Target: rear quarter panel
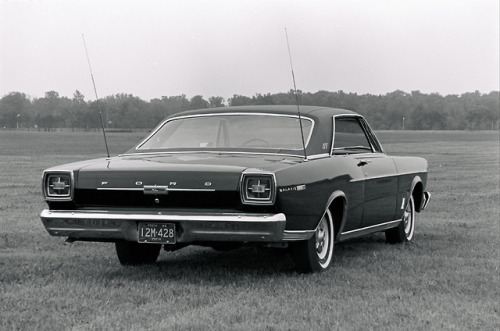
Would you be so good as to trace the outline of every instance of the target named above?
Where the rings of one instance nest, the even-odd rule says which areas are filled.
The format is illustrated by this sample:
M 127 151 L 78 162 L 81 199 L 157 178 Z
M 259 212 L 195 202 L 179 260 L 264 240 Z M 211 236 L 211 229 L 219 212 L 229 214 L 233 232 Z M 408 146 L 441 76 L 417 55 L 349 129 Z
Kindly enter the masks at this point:
M 342 157 L 327 157 L 298 164 L 276 172 L 277 186 L 277 208 L 287 216 L 286 230 L 310 230 L 314 229 L 328 206 L 330 196 L 335 192 L 341 191 L 345 194 L 347 202 L 347 222 L 345 229 L 358 227 L 361 220 L 364 189 L 364 181 L 352 181 L 361 177 L 362 173 L 352 158 Z
M 428 164 L 425 159 L 418 157 L 393 157 L 394 162 L 398 173 L 398 201 L 396 213 L 396 219 L 401 218 L 404 210 L 404 205 L 408 200 L 411 193 L 415 190 L 417 185 L 420 185 L 421 192 L 426 191 L 427 181 L 427 174 Z M 417 209 L 419 209 L 419 201 L 415 201 Z

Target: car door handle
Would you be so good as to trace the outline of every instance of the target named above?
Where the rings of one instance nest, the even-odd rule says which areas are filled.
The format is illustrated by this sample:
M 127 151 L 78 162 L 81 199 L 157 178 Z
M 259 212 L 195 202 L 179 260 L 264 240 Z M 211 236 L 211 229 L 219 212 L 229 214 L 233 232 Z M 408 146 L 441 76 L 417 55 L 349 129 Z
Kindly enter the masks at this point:
M 371 162 L 372 161 L 366 160 L 359 160 L 358 164 L 356 165 L 359 167 L 364 166 Z

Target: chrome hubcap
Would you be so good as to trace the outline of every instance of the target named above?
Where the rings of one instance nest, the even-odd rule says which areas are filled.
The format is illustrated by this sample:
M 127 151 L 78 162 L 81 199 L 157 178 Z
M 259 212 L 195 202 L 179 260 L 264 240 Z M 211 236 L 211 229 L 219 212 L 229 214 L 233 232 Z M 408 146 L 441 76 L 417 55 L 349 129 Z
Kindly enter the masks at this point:
M 414 218 L 413 209 L 413 200 L 411 199 L 408 203 L 406 207 L 404 212 L 403 219 L 404 230 L 406 235 L 408 239 L 411 239 L 412 235 Z
M 408 206 L 404 213 L 404 221 L 405 233 L 407 233 L 408 234 L 410 229 L 411 223 L 411 214 L 408 210 Z
M 329 240 L 329 231 L 327 223 L 326 225 L 326 221 L 325 217 L 323 217 L 318 226 L 316 232 L 316 251 L 320 259 L 324 259 L 327 254 L 328 254 Z

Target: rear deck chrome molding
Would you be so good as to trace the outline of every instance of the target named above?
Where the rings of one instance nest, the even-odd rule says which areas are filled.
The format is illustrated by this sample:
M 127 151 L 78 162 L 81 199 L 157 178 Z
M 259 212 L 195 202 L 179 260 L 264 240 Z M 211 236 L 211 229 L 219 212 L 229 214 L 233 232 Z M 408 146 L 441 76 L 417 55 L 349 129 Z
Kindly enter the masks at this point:
M 398 219 L 400 220 L 396 220 L 379 224 L 358 229 L 342 232 L 339 237 L 339 241 L 340 241 L 369 234 L 386 230 L 392 228 L 396 226 L 401 222 L 402 222 L 402 219 Z
M 213 192 L 217 190 L 213 189 L 190 189 L 172 188 L 168 188 L 168 187 L 164 190 L 167 192 L 177 192 L 175 191 L 184 192 Z M 97 190 L 106 191 L 145 191 L 143 187 L 137 188 L 122 188 L 102 187 L 98 187 Z

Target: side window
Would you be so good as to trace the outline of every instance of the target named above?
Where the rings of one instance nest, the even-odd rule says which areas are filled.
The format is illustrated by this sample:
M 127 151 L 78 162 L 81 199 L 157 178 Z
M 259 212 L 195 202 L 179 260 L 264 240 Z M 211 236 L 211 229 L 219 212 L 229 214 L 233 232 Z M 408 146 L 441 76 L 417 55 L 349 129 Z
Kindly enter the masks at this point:
M 383 149 L 380 143 L 374 133 L 366 122 L 365 120 L 360 120 L 368 138 L 374 150 L 374 152 L 380 153 L 384 153 Z
M 361 124 L 357 118 L 343 117 L 335 118 L 335 130 L 333 151 L 338 153 L 339 152 L 362 153 L 372 152 L 371 144 L 366 136 Z

